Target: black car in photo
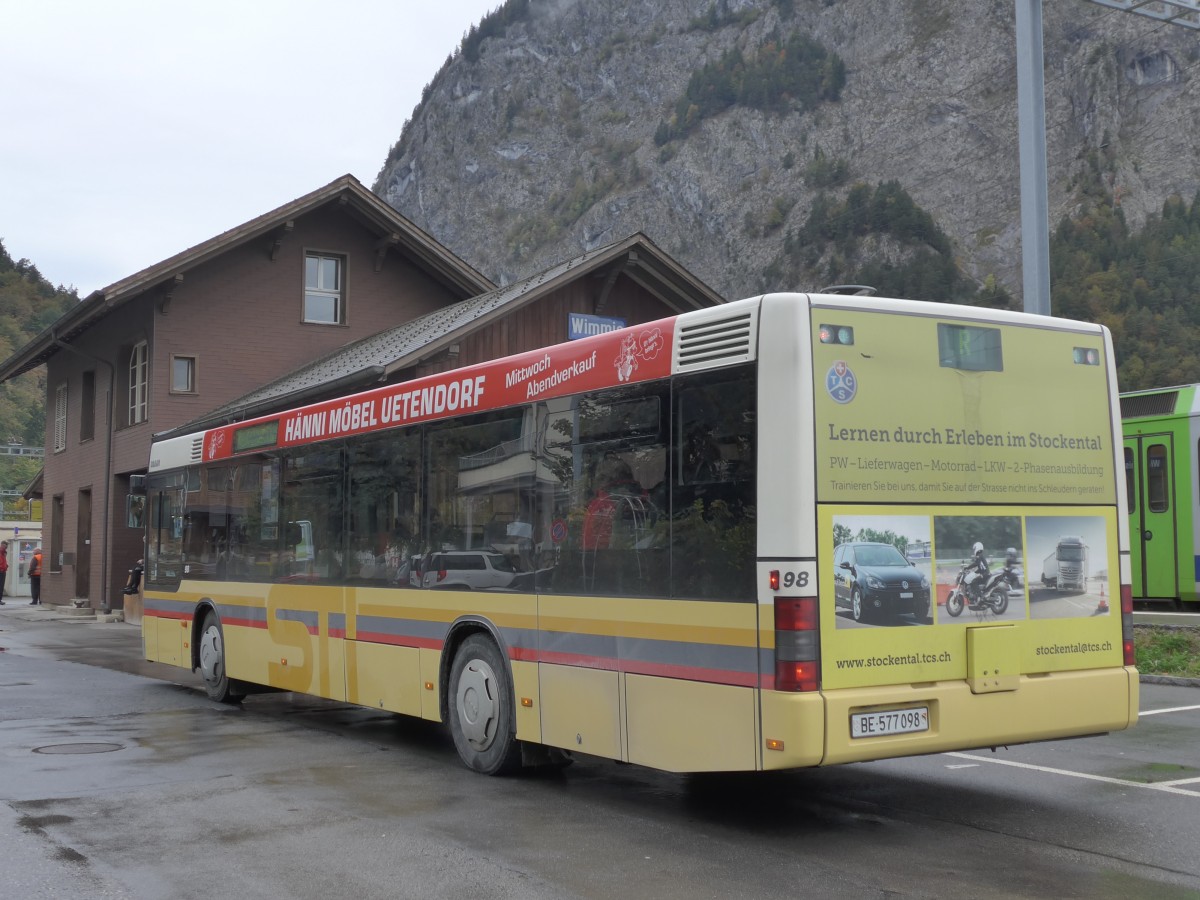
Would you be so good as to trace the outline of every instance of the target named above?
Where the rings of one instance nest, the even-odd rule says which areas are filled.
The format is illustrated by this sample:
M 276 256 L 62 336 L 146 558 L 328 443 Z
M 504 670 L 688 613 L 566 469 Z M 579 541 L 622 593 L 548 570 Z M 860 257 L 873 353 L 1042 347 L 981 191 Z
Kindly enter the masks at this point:
M 837 607 L 850 609 L 855 622 L 860 622 L 891 616 L 911 615 L 921 622 L 926 621 L 930 613 L 930 580 L 893 545 L 874 542 L 847 542 L 836 547 L 834 557 L 835 602 Z

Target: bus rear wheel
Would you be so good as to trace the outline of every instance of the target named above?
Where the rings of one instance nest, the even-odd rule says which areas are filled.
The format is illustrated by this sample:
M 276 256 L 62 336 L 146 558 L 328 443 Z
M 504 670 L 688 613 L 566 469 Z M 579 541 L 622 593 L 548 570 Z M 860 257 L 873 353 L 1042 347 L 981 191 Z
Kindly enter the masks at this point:
M 234 682 L 228 679 L 222 627 L 215 613 L 210 612 L 206 616 L 202 624 L 198 646 L 199 667 L 208 697 L 215 701 L 225 703 L 239 703 L 245 696 L 233 689 Z
M 507 664 L 494 642 L 482 634 L 475 634 L 466 639 L 455 655 L 449 681 L 449 724 L 455 747 L 464 763 L 473 770 L 488 775 L 508 774 L 520 766 L 520 747 L 515 738 L 515 714 L 507 674 Z

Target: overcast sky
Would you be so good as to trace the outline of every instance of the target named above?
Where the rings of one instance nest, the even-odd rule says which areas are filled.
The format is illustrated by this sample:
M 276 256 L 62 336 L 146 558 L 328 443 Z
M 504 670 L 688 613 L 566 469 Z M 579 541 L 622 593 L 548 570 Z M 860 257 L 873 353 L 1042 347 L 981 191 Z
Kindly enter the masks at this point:
M 51 283 L 77 288 L 82 297 L 350 173 L 370 187 L 426 86 L 468 29 L 503 0 L 0 0 L 0 238 L 12 259 L 29 259 Z

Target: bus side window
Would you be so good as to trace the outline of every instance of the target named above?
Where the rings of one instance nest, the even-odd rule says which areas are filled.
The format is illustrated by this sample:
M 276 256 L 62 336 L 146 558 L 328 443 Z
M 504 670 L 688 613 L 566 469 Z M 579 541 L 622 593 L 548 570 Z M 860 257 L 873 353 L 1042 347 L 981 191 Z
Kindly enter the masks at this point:
M 348 451 L 349 481 L 349 544 L 355 555 L 347 575 L 348 581 L 400 587 L 417 586 L 413 560 L 421 553 L 417 524 L 420 518 L 421 435 L 419 429 L 406 432 L 366 436 L 353 443 Z M 318 553 L 318 569 L 325 570 L 329 566 Z
M 430 588 L 466 588 L 474 590 L 532 590 L 537 563 L 533 550 L 535 538 L 532 526 L 537 485 L 534 453 L 536 422 L 533 406 L 468 417 L 428 429 L 423 500 L 426 512 L 423 534 L 422 570 L 416 580 L 419 586 Z M 475 551 L 469 554 L 455 554 L 451 551 Z M 441 562 L 434 567 L 435 554 Z M 453 562 L 457 569 L 442 563 Z
M 754 598 L 755 520 L 755 476 L 756 430 L 751 399 L 756 385 L 750 368 L 677 380 L 674 401 L 675 444 L 671 498 L 672 597 L 703 599 L 750 599 Z
M 183 473 L 176 473 L 171 475 L 153 478 L 149 483 L 147 492 L 150 505 L 150 524 L 147 535 L 146 558 L 146 578 L 151 583 L 169 585 L 177 584 L 182 576 L 183 548 L 183 520 L 186 491 Z
M 336 564 L 343 541 L 343 452 L 340 446 L 325 446 L 296 448 L 285 453 L 282 459 L 277 540 L 271 542 L 268 555 L 273 582 L 308 583 L 339 582 L 343 576 L 342 567 Z
M 579 593 L 637 597 L 667 597 L 670 571 L 666 506 L 669 488 L 668 415 L 668 386 L 661 383 L 599 392 L 571 399 L 569 410 L 554 400 L 547 404 L 542 439 L 541 471 L 552 477 L 548 491 L 539 492 L 537 520 L 548 524 L 555 564 L 538 582 L 542 589 L 563 594 Z

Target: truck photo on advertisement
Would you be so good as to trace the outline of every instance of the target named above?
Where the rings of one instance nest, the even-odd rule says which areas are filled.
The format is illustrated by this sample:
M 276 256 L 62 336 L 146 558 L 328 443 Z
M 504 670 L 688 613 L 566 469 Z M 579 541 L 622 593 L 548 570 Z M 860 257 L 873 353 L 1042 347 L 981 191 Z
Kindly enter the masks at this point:
M 1088 574 L 1088 545 L 1080 536 L 1063 536 L 1059 540 L 1053 552 L 1046 557 L 1043 563 L 1042 581 L 1044 586 L 1062 590 L 1085 591 Z

